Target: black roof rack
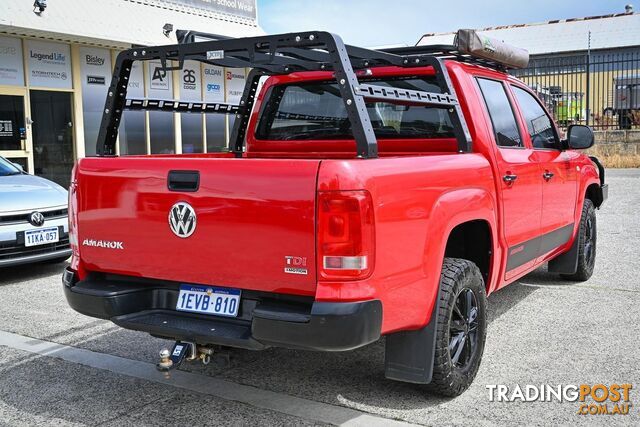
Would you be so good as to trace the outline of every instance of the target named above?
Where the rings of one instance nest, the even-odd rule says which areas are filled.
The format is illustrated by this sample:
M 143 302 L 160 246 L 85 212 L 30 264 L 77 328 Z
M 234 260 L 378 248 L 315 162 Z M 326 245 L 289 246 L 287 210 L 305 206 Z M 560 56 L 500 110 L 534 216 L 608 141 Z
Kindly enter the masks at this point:
M 224 39 L 155 47 L 142 47 L 125 50 L 118 55 L 106 101 L 97 143 L 98 156 L 114 155 L 120 120 L 124 109 L 160 110 L 179 112 L 237 114 L 230 140 L 230 149 L 238 156 L 242 156 L 245 134 L 260 78 L 264 76 L 288 74 L 298 71 L 326 70 L 333 71 L 352 126 L 358 157 L 365 158 L 377 157 L 377 141 L 367 111 L 364 99 L 378 99 L 390 102 L 408 102 L 448 109 L 460 153 L 471 151 L 471 138 L 453 86 L 443 60 L 451 58 L 502 70 L 498 64 L 461 54 L 451 46 L 425 46 L 374 50 L 344 44 L 339 36 L 326 32 L 305 32 L 233 39 Z M 251 68 L 239 105 L 221 103 L 191 102 L 172 100 L 126 99 L 128 81 L 133 61 L 160 60 L 162 71 L 181 70 L 186 59 L 224 67 L 242 67 Z M 405 67 L 430 66 L 434 68 L 436 79 L 441 89 L 441 93 L 406 90 L 379 86 L 359 82 L 354 70 L 386 65 Z
M 452 59 L 458 61 L 482 66 L 494 69 L 499 71 L 504 72 L 512 68 L 505 64 L 497 61 L 478 57 L 467 53 L 461 52 L 456 45 L 431 45 L 404 47 L 390 48 L 381 49 L 381 51 L 398 55 L 414 56 L 419 55 L 431 55 L 436 56 L 442 59 Z

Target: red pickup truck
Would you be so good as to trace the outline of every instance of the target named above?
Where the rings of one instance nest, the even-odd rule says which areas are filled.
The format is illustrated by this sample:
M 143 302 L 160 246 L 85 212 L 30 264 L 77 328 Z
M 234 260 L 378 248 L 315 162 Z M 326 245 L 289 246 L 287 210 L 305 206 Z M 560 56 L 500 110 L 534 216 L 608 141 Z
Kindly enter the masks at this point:
M 455 45 L 372 50 L 346 45 L 335 34 L 312 32 L 131 49 L 118 55 L 97 144 L 98 157 L 80 159 L 74 170 L 70 192 L 70 239 L 74 257 L 63 276 L 64 293 L 71 307 L 83 314 L 112 321 L 119 326 L 178 341 L 172 352 L 163 353 L 162 368 L 176 366 L 184 359 L 205 359 L 217 345 L 257 350 L 272 346 L 323 351 L 348 351 L 386 337 L 385 372 L 389 379 L 425 384 L 434 392 L 450 396 L 461 394 L 471 383 L 479 367 L 485 343 L 487 296 L 547 262 L 549 271 L 580 282 L 592 275 L 596 252 L 596 210 L 608 196 L 601 163 L 575 150 L 592 146 L 594 137 L 588 126 L 570 126 L 564 140 L 546 108 L 526 85 L 505 73 L 508 68 L 521 65 L 524 52 L 462 29 Z M 233 114 L 235 119 L 227 153 L 137 156 L 115 156 L 119 121 L 126 109 L 164 111 L 170 114 Z M 217 66 L 252 67 L 240 104 L 126 99 L 127 81 L 133 61 L 160 60 L 162 70 L 178 70 L 187 59 Z

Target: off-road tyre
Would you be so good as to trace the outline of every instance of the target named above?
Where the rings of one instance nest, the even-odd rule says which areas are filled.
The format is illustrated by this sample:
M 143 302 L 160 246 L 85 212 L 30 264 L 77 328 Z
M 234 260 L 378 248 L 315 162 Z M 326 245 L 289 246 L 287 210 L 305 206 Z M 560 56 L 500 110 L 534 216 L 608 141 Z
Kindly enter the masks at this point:
M 470 385 L 473 381 L 479 368 L 484 348 L 486 336 L 486 292 L 483 277 L 478 267 L 471 261 L 455 258 L 444 258 L 440 281 L 439 305 L 437 314 L 436 345 L 432 381 L 426 386 L 428 391 L 442 396 L 453 397 L 462 394 Z M 473 345 L 465 363 L 461 363 L 462 353 L 458 354 L 457 363 L 455 357 L 459 347 L 455 346 L 450 352 L 450 345 L 455 343 L 459 345 Z M 471 295 L 476 308 L 475 319 L 465 314 L 469 311 L 460 304 L 468 300 Z M 460 337 L 453 343 L 452 338 L 459 337 L 466 330 L 465 343 L 460 344 Z M 466 329 L 462 323 L 461 315 L 468 317 Z M 458 299 L 462 294 L 463 300 Z M 463 347 L 462 352 L 466 351 Z
M 589 199 L 585 199 L 582 211 L 578 234 L 578 264 L 576 273 L 569 275 L 560 275 L 563 279 L 582 282 L 587 280 L 592 276 L 595 264 L 596 255 L 597 229 L 595 209 L 593 202 Z

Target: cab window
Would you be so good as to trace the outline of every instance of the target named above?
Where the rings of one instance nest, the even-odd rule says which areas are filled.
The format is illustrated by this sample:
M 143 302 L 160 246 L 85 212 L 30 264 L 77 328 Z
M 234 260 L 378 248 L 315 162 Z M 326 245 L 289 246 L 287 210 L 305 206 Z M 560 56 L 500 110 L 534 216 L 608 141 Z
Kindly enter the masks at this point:
M 522 148 L 523 144 L 512 107 L 506 93 L 505 88 L 501 82 L 482 78 L 477 79 L 479 85 L 488 111 L 490 116 L 494 131 L 496 142 L 499 147 Z
M 256 132 L 257 139 L 276 141 L 295 140 L 337 140 L 353 138 L 350 121 L 337 82 L 306 82 L 302 83 L 273 86 L 271 91 Z M 402 105 L 365 99 L 366 108 L 376 137 L 382 139 L 409 139 L 454 138 L 452 122 L 446 109 L 421 105 Z M 442 93 L 442 89 L 438 85 L 434 76 L 424 76 L 419 78 L 397 78 L 372 81 L 374 85 L 386 87 Z
M 552 120 L 534 96 L 525 90 L 516 86 L 512 86 L 514 93 L 524 117 L 533 147 L 540 149 L 559 149 L 560 146 Z

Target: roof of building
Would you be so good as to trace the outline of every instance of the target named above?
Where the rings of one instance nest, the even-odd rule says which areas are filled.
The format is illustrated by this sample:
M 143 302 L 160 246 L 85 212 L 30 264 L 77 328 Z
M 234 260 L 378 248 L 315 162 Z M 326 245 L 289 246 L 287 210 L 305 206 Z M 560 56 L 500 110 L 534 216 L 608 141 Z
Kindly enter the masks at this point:
M 551 53 L 569 52 L 587 50 L 589 42 L 589 32 L 591 32 L 591 41 L 590 46 L 592 50 L 636 46 L 640 46 L 640 13 L 621 13 L 616 14 L 559 20 L 530 24 L 519 24 L 478 29 L 484 35 L 502 40 L 507 43 L 526 49 L 533 55 Z M 425 34 L 416 45 L 447 44 L 453 44 L 454 32 Z
M 168 37 L 164 35 L 162 29 L 165 24 L 170 23 L 174 29 L 192 30 L 232 37 L 241 37 L 263 35 L 264 31 L 257 25 L 257 19 L 251 17 L 235 15 L 192 7 L 169 0 L 102 0 L 98 1 L 58 0 L 48 2 L 45 10 L 39 15 L 33 12 L 33 2 L 28 0 L 2 0 L 2 12 L 0 16 L 0 33 L 36 37 L 69 42 L 73 41 L 95 45 L 118 48 L 126 48 L 133 44 L 140 45 L 164 45 L 177 43 L 175 31 L 171 32 Z

